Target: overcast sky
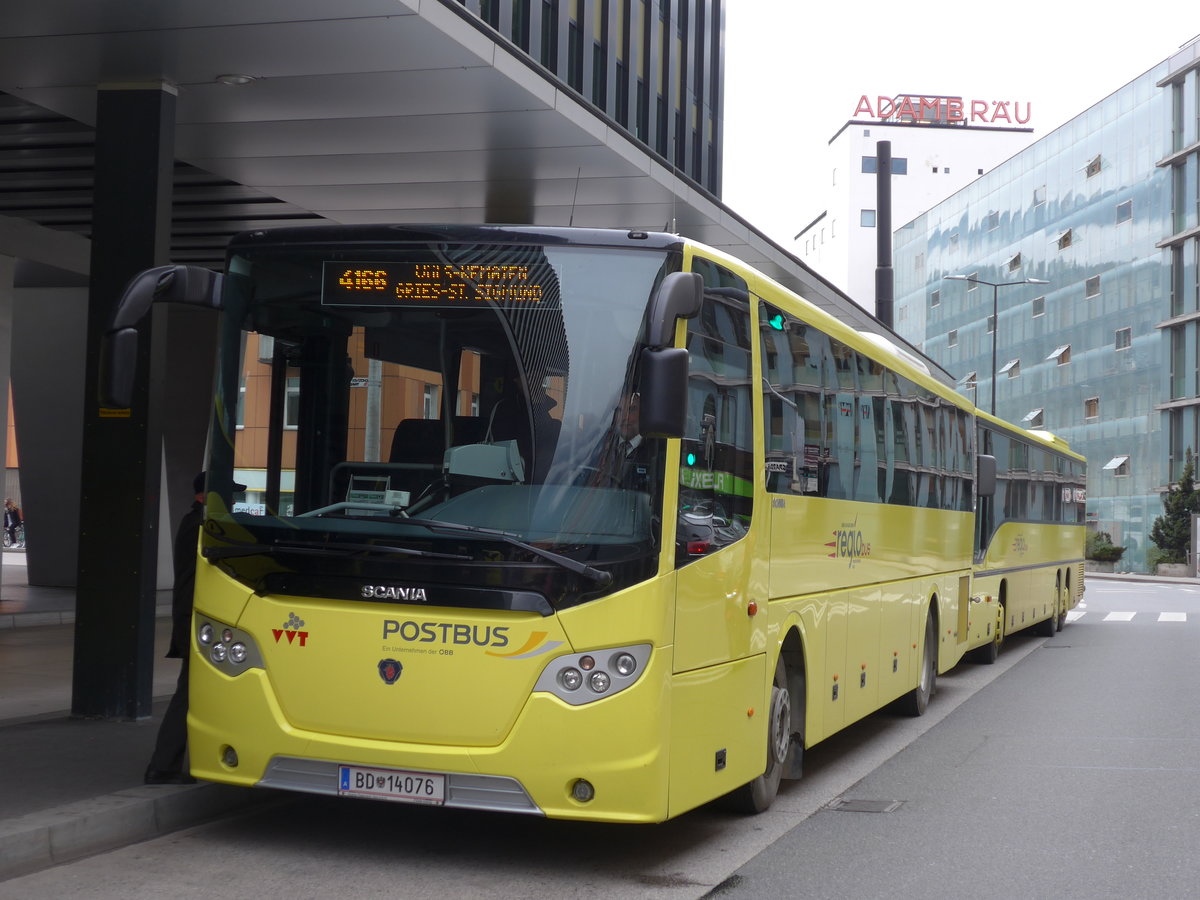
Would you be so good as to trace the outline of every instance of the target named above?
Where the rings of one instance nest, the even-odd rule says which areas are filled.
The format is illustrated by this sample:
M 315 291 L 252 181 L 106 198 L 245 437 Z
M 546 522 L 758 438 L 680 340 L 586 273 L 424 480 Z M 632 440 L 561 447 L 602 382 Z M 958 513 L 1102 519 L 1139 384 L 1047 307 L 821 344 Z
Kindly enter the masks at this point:
M 1200 31 L 1200 4 L 1193 0 L 1160 0 L 1128 7 L 1109 3 L 1057 3 L 1050 0 L 1015 0 L 993 4 L 912 4 L 872 0 L 726 0 L 723 201 L 786 248 L 794 250 L 793 236 L 822 210 L 826 143 L 854 113 L 860 97 L 909 93 L 1030 104 L 1032 140 L 1040 138 L 1177 51 Z

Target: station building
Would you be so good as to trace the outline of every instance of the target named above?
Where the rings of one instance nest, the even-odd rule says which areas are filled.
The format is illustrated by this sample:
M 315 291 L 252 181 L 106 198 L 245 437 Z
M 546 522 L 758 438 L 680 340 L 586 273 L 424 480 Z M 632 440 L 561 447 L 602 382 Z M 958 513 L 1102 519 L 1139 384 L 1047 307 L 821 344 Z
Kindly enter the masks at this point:
M 1200 449 L 1200 138 L 1200 42 L 1195 41 L 897 230 L 894 243 L 896 329 L 952 373 L 977 404 L 1010 421 L 1056 433 L 1089 459 L 1087 521 L 1128 549 L 1118 566 L 1145 572 L 1153 520 L 1162 513 L 1161 495 L 1178 477 L 1186 455 Z
M 170 587 L 170 533 L 192 501 L 192 478 L 203 464 L 216 322 L 203 310 L 165 307 L 139 325 L 139 366 L 149 372 L 126 418 L 98 406 L 95 379 L 100 341 L 129 277 L 151 266 L 182 263 L 219 268 L 232 234 L 284 224 L 477 223 L 604 227 L 681 233 L 734 255 L 862 330 L 880 332 L 879 324 L 825 279 L 721 201 L 725 0 L 342 0 L 337 6 L 272 2 L 143 4 L 45 0 L 8 11 L 0 49 L 0 397 L 11 379 L 21 501 L 30 538 L 26 559 L 29 584 L 74 587 L 77 600 L 74 710 L 78 715 L 138 718 L 149 710 L 156 589 Z M 411 378 L 411 409 L 433 409 L 437 383 Z

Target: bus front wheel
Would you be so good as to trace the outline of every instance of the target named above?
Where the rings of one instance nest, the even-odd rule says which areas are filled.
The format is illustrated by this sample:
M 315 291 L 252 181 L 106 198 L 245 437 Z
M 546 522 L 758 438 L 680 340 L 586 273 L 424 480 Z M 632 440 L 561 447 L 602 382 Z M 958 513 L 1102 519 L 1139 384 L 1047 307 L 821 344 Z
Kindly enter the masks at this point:
M 725 804 L 731 810 L 747 814 L 758 814 L 769 808 L 777 794 L 781 779 L 793 764 L 792 755 L 798 751 L 793 738 L 792 713 L 792 701 L 788 685 L 786 665 L 781 657 L 777 662 L 772 688 L 768 723 L 766 765 L 764 773 L 753 780 L 726 795 Z

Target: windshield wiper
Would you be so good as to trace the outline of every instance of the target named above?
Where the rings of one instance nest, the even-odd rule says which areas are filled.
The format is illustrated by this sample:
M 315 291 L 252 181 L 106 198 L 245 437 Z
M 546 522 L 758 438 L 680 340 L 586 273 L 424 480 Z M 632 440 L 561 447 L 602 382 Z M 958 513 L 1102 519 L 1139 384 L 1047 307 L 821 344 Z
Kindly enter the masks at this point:
M 222 559 L 280 552 L 293 552 L 307 555 L 330 556 L 345 556 L 347 551 L 361 551 L 430 558 L 461 560 L 472 560 L 471 556 L 376 544 L 348 543 L 339 543 L 332 545 L 322 543 L 289 541 L 291 542 L 253 543 L 219 547 L 204 547 L 201 554 L 207 559 Z
M 515 534 L 497 529 L 429 519 L 404 516 L 397 521 L 403 523 L 416 525 L 434 530 L 473 534 L 497 538 L 511 545 L 527 551 L 591 580 L 601 586 L 606 586 L 612 582 L 612 574 L 560 554 L 545 549 L 525 541 Z

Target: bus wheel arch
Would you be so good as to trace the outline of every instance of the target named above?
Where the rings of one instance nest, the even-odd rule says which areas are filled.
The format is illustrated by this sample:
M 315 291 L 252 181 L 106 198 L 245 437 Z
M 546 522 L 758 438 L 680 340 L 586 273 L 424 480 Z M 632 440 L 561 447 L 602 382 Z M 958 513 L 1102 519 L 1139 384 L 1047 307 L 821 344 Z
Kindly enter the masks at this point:
M 1060 601 L 1056 625 L 1056 630 L 1060 631 L 1064 628 L 1067 621 L 1067 615 L 1070 605 L 1072 594 L 1071 592 L 1072 588 L 1071 581 L 1072 571 L 1068 566 L 1062 574 L 1062 581 L 1058 596 Z
M 802 777 L 802 769 L 806 727 L 807 693 L 806 667 L 802 638 L 797 628 L 793 627 L 788 632 L 781 647 L 780 658 L 784 665 L 791 710 L 789 741 L 790 745 L 782 778 L 795 781 Z
M 786 637 L 776 662 L 767 719 L 766 764 L 764 772 L 753 780 L 733 790 L 722 799 L 725 806 L 733 811 L 749 814 L 762 813 L 771 806 L 783 778 L 799 778 L 802 764 L 804 718 L 806 701 L 802 642 L 794 628 Z
M 1056 574 L 1052 605 L 1049 617 L 1039 622 L 1036 632 L 1041 636 L 1049 638 L 1054 636 L 1058 629 L 1059 611 L 1062 604 L 1062 575 L 1060 569 Z

